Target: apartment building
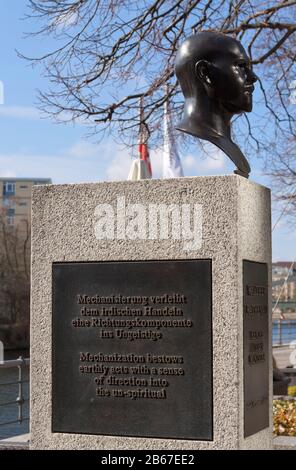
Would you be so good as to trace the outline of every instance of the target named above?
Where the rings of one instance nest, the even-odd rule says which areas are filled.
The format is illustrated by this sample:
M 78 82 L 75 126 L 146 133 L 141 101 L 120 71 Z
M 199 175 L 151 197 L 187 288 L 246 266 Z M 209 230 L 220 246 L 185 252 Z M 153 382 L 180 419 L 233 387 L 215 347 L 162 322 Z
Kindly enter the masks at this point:
M 2 216 L 3 220 L 8 226 L 21 229 L 23 221 L 31 221 L 31 197 L 32 187 L 35 185 L 51 184 L 51 179 L 47 178 L 0 178 L 0 216 Z
M 272 264 L 272 295 L 273 301 L 291 302 L 296 300 L 296 264 L 291 261 L 280 261 Z
M 287 280 L 283 279 L 278 280 L 274 280 L 272 284 L 272 294 L 273 300 L 286 301 L 286 302 L 296 300 L 296 276 L 294 275 L 295 276 L 290 276 Z
M 296 264 L 291 261 L 280 261 L 272 263 L 272 273 L 273 279 L 280 279 L 287 276 L 288 274 L 292 275 L 296 275 Z
M 30 236 L 31 214 L 31 194 L 33 185 L 50 184 L 51 180 L 47 178 L 0 178 L 0 338 L 6 349 L 13 348 L 24 348 L 29 346 L 30 292 Z

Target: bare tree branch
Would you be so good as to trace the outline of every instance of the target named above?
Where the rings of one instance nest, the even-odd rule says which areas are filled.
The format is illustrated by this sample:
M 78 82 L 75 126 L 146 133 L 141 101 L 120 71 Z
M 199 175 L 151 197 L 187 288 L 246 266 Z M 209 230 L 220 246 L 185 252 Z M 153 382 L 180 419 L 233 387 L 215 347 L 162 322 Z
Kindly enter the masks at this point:
M 290 158 L 286 166 L 276 156 L 279 151 L 274 149 L 273 144 L 285 155 L 284 145 L 295 133 L 295 106 L 289 98 L 289 88 L 296 75 L 295 62 L 296 0 L 141 0 L 134 2 L 127 0 L 28 0 L 28 16 L 33 17 L 39 22 L 39 29 L 31 34 L 51 36 L 57 40 L 58 48 L 46 52 L 40 57 L 30 59 L 33 64 L 41 64 L 52 88 L 40 91 L 40 108 L 58 121 L 84 121 L 95 135 L 110 133 L 116 138 L 120 138 L 129 145 L 140 122 L 145 125 L 150 135 L 151 145 L 156 145 L 162 141 L 161 128 L 163 117 L 163 103 L 169 98 L 164 91 L 166 81 L 171 85 L 170 108 L 175 120 L 179 119 L 182 111 L 182 99 L 174 75 L 174 64 L 176 51 L 184 39 L 193 33 L 203 30 L 216 30 L 238 38 L 247 49 L 257 74 L 260 78 L 257 111 L 236 125 L 246 145 L 254 145 L 255 151 L 265 155 L 267 168 L 274 166 L 273 173 L 294 175 Z M 139 100 L 144 99 L 145 117 L 140 117 Z

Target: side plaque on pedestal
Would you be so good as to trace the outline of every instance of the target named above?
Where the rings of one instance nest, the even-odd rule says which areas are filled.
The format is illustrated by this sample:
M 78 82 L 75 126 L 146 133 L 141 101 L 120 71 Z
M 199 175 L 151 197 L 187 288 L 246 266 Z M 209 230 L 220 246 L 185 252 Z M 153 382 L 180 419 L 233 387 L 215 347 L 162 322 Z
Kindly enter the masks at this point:
M 267 264 L 243 260 L 243 286 L 244 292 L 243 299 L 243 305 L 244 353 L 244 437 L 247 437 L 269 426 L 269 332 L 268 327 L 269 323 L 268 318 L 268 269 Z
M 213 440 L 212 357 L 212 285 L 210 260 L 191 260 L 187 261 L 170 261 L 53 263 L 52 350 L 52 432 L 208 440 Z

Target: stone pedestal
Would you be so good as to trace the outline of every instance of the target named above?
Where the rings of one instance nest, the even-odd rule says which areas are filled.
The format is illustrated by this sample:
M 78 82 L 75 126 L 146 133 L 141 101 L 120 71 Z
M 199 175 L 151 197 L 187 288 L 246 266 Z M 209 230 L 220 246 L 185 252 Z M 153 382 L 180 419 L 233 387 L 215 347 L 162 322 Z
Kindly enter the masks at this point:
M 33 190 L 31 360 L 31 449 L 270 449 L 272 445 L 272 380 L 270 303 L 271 261 L 270 191 L 239 176 L 224 176 L 70 185 L 37 186 Z

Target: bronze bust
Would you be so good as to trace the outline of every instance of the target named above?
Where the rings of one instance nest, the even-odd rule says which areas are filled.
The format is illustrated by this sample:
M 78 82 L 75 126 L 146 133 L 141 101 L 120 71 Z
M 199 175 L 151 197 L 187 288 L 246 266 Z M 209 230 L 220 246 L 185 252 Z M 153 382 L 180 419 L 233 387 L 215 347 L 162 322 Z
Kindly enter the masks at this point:
M 237 167 L 234 173 L 248 178 L 250 171 L 249 163 L 239 148 L 231 139 L 231 119 L 233 115 L 252 111 L 252 95 L 257 77 L 253 71 L 247 54 L 240 42 L 233 38 L 217 32 L 204 31 L 190 37 L 183 43 L 178 51 L 176 61 L 176 74 L 185 98 L 185 102 L 183 118 L 177 128 L 179 130 L 197 137 L 211 142 L 224 151 Z

